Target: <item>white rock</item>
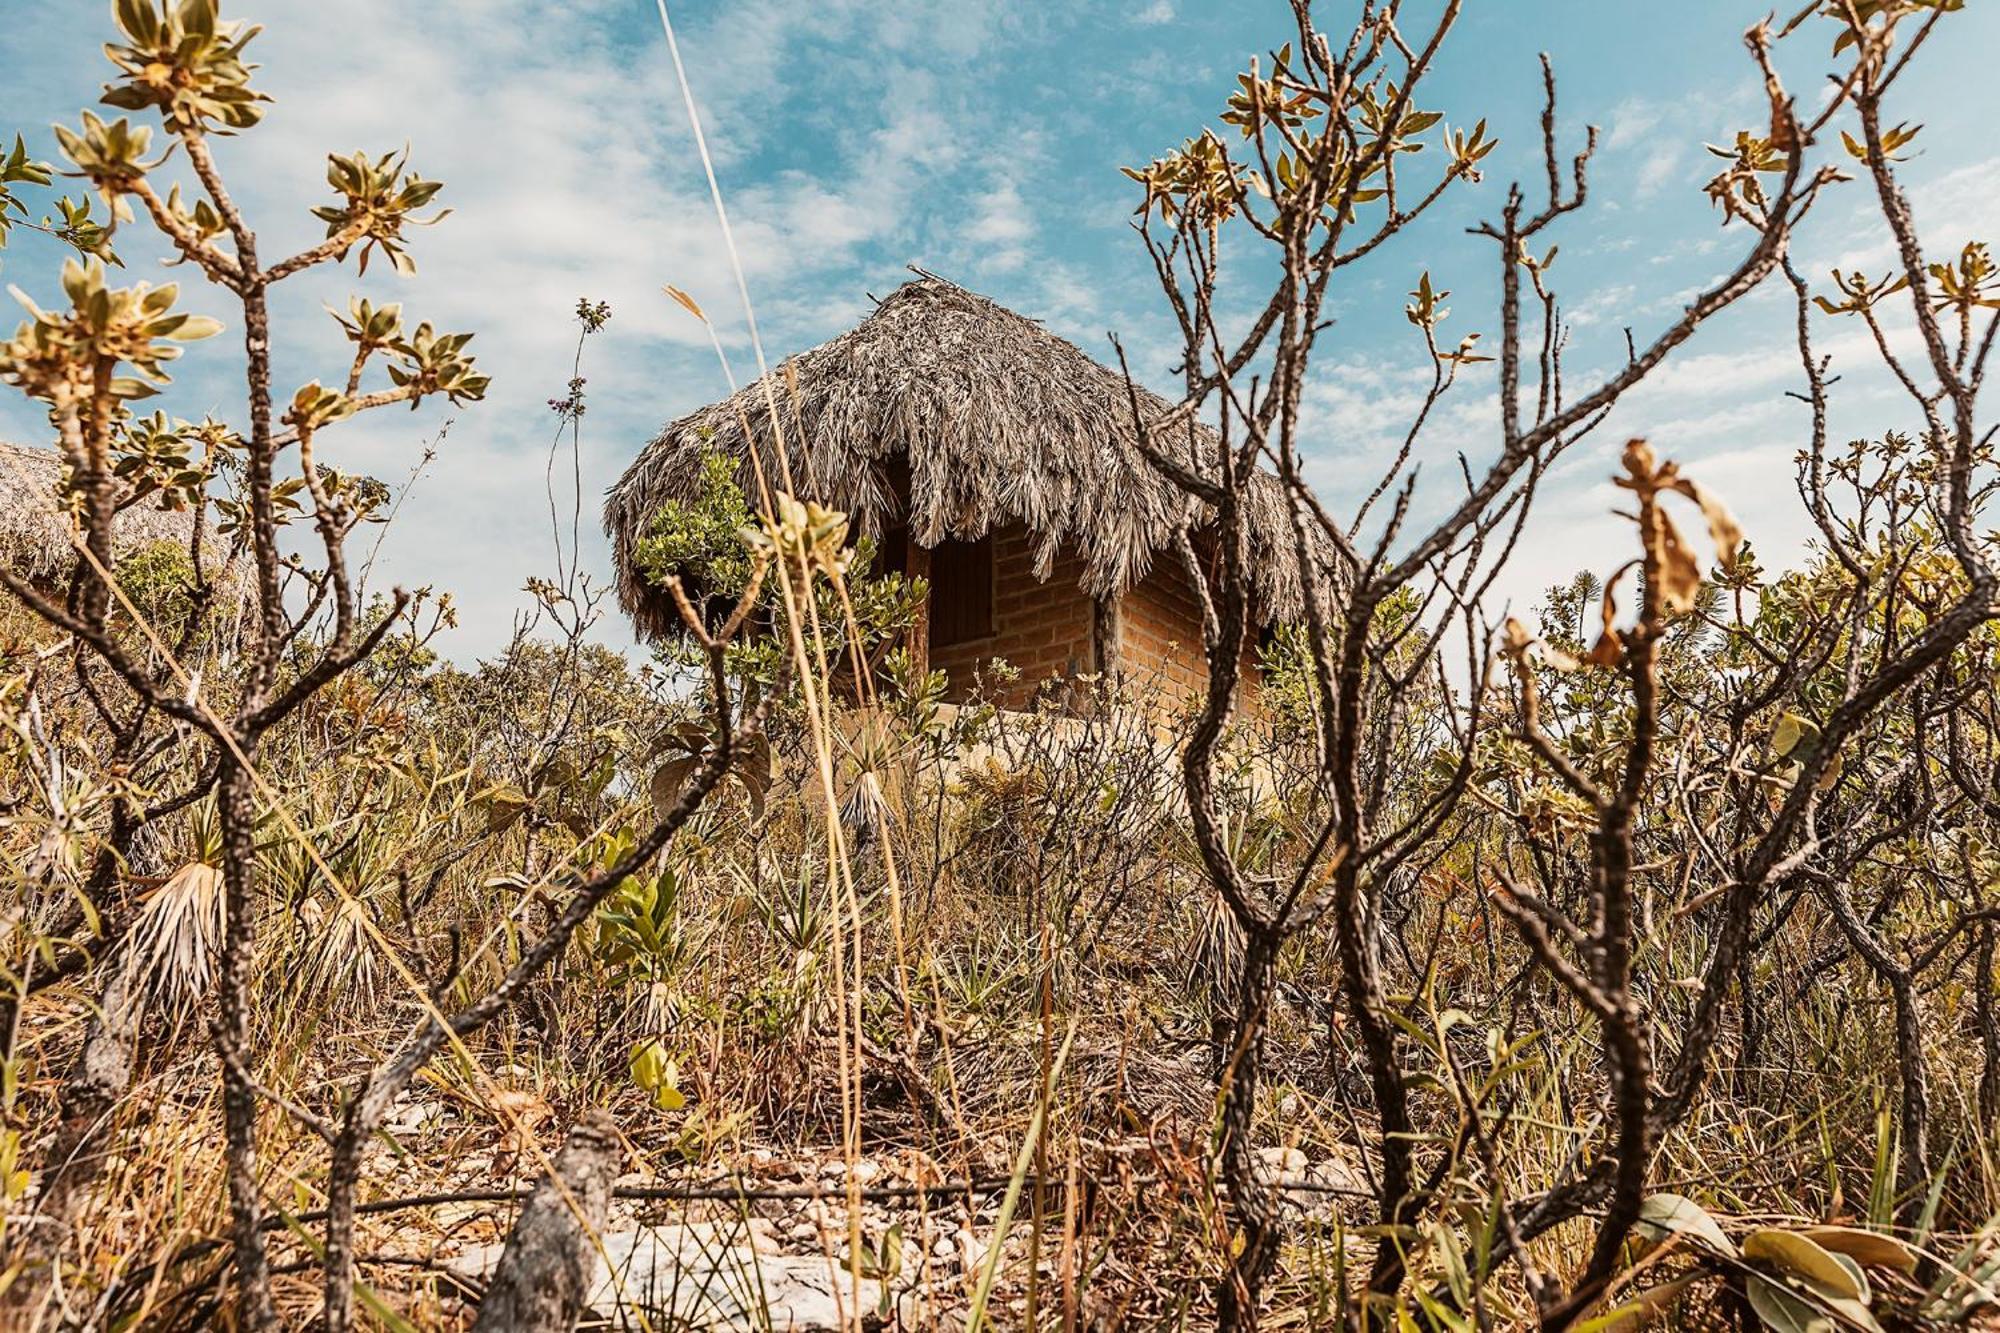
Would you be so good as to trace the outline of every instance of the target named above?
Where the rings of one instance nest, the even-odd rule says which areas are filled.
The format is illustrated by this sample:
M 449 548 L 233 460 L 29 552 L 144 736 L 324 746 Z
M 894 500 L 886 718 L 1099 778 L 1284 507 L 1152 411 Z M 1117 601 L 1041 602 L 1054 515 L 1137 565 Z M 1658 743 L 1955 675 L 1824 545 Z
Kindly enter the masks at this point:
M 1307 1174 L 1311 1183 L 1342 1191 L 1371 1192 L 1367 1174 L 1357 1154 L 1351 1149 L 1343 1148 L 1333 1155 L 1312 1166 Z
M 912 1287 L 903 1291 L 897 1299 L 897 1327 L 910 1330 L 926 1329 L 940 1326 L 930 1293 L 922 1287 Z
M 882 1302 L 882 1284 L 865 1278 L 857 1284 L 823 1255 L 758 1254 L 743 1243 L 742 1227 L 733 1223 L 696 1223 L 609 1234 L 603 1239 L 610 1266 L 600 1257 L 590 1300 L 592 1308 L 609 1317 L 621 1310 L 640 1310 L 675 1327 L 710 1330 L 760 1328 L 801 1333 L 842 1328 L 842 1312 L 872 1314 Z M 453 1262 L 454 1270 L 482 1281 L 497 1263 L 504 1243 L 496 1242 L 466 1251 Z
M 1296 1148 L 1282 1147 L 1268 1147 L 1258 1150 L 1258 1155 L 1266 1169 L 1281 1181 L 1294 1181 L 1304 1178 L 1308 1165 L 1308 1160 L 1304 1152 Z
M 744 1221 L 741 1229 L 745 1233 L 753 1249 L 760 1253 L 776 1253 L 781 1250 L 780 1239 L 776 1221 L 766 1216 L 751 1216 Z
M 990 1244 L 969 1227 L 956 1232 L 955 1243 L 959 1253 L 962 1268 L 967 1274 L 977 1273 L 983 1266 L 990 1248 Z
M 419 1133 L 447 1116 L 447 1108 L 436 1102 L 399 1099 L 390 1116 L 383 1121 L 383 1129 L 395 1136 Z

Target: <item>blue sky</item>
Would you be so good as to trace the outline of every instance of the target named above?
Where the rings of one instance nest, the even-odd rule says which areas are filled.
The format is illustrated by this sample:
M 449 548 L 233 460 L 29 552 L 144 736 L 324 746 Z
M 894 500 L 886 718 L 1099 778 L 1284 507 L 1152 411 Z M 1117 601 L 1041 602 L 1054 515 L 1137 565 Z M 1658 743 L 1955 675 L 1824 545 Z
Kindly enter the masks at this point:
M 585 568 L 608 573 L 594 518 L 602 490 L 659 424 L 726 392 L 704 334 L 659 288 L 684 287 L 715 316 L 740 377 L 753 373 L 736 294 L 651 0 L 225 0 L 224 15 L 261 21 L 259 85 L 276 99 L 264 126 L 225 147 L 221 158 L 271 255 L 312 243 L 327 150 L 411 148 L 454 215 L 416 237 L 417 277 L 327 270 L 283 288 L 277 322 L 281 382 L 337 378 L 344 363 L 339 332 L 321 308 L 357 291 L 453 329 L 470 330 L 495 385 L 484 405 L 372 414 L 321 447 L 336 462 L 398 483 L 449 419 L 438 460 L 409 495 L 374 573 L 377 581 L 449 588 L 466 611 L 446 650 L 466 660 L 504 643 L 524 579 L 553 567 L 544 474 L 554 422 L 546 406 L 568 379 L 576 298 L 610 301 L 614 320 L 590 345 L 583 449 Z M 672 6 L 745 262 L 766 350 L 775 358 L 839 333 L 918 263 L 1038 318 L 1103 358 L 1118 331 L 1145 377 L 1170 389 L 1171 324 L 1128 218 L 1137 196 L 1117 168 L 1149 159 L 1211 122 L 1248 57 L 1285 39 L 1290 22 L 1280 0 L 684 0 Z M 1456 126 L 1484 116 L 1504 141 L 1479 185 L 1381 252 L 1338 290 L 1310 404 L 1313 480 L 1335 504 L 1365 492 L 1410 409 L 1421 364 L 1401 307 L 1420 270 L 1454 292 L 1449 331 L 1493 330 L 1494 255 L 1464 227 L 1497 211 L 1509 179 L 1538 173 L 1539 50 L 1556 60 L 1568 142 L 1601 127 L 1591 208 L 1564 226 L 1556 276 L 1571 323 L 1571 382 L 1622 355 L 1625 324 L 1643 341 L 1748 244 L 1741 228 L 1722 229 L 1700 190 L 1712 162 L 1702 149 L 1764 119 L 1740 32 L 1765 10 L 1734 0 L 1647 4 L 1576 0 L 1471 0 L 1424 99 Z M 1504 590 L 1521 602 L 1584 563 L 1608 569 L 1626 554 L 1607 474 L 1623 437 L 1644 433 L 1733 503 L 1769 565 L 1797 553 L 1804 532 L 1789 461 L 1802 441 L 1788 295 L 1774 287 L 1715 324 L 1554 473 Z M 1941 256 L 2000 218 L 2000 157 L 1987 132 L 1999 106 L 1985 56 L 2000 38 L 2000 6 L 1975 0 L 1924 53 L 1895 117 L 1928 124 L 1906 173 L 1922 226 Z M 82 0 L 6 0 L 0 31 L 9 73 L 0 126 L 54 159 L 51 121 L 73 122 L 104 80 L 110 7 Z M 1802 263 L 1818 281 L 1834 263 L 1884 270 L 1889 254 L 1858 185 L 1831 197 L 1798 241 Z M 1822 331 L 1837 358 L 1836 431 L 1845 437 L 1907 422 L 1849 326 Z M 1437 503 L 1461 449 L 1477 460 L 1494 438 L 1490 376 L 1472 375 L 1424 451 Z M 192 352 L 167 407 L 188 414 L 231 408 L 235 331 Z M 25 235 L 6 252 L 0 278 L 47 302 L 56 292 L 51 248 Z M 1783 53 L 1795 93 L 1813 99 L 1828 43 L 1817 34 Z M 0 436 L 37 443 L 47 432 L 32 406 L 0 396 Z M 159 249 L 135 226 L 119 245 L 133 275 L 159 280 Z M 205 293 L 190 302 L 227 320 L 229 310 Z M 1321 2 L 1324 27 L 1356 7 Z M 613 611 L 603 637 L 628 641 Z

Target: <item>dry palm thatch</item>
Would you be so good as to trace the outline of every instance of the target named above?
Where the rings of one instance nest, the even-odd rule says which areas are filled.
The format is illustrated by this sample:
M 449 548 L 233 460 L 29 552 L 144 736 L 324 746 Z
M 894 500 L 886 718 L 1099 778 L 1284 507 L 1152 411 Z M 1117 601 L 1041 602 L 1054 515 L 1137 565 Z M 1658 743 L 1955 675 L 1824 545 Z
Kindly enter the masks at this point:
M 636 568 L 632 552 L 663 505 L 694 499 L 705 454 L 718 452 L 734 460 L 746 495 L 757 496 L 752 445 L 774 489 L 780 485 L 780 456 L 770 429 L 774 402 L 793 480 L 800 495 L 848 512 L 866 533 L 904 523 L 920 545 L 976 537 L 1017 521 L 1037 538 L 1037 577 L 1046 577 L 1060 550 L 1076 550 L 1084 560 L 1083 591 L 1094 597 L 1116 597 L 1145 576 L 1156 558 L 1171 557 L 1178 532 L 1202 528 L 1204 513 L 1140 453 L 1125 377 L 1034 322 L 934 275 L 924 274 L 891 294 L 856 328 L 789 360 L 767 378 L 664 428 L 609 492 L 603 520 L 615 544 L 621 603 L 647 635 L 667 634 L 679 623 L 671 604 Z M 1275 475 L 1258 473 L 1246 515 L 1258 613 L 1267 621 L 1299 615 L 1302 594 L 1284 495 Z M 1209 428 L 1188 420 L 1162 431 L 1154 442 L 1194 471 L 1208 472 L 1215 440 Z M 1138 408 L 1150 421 L 1166 418 L 1171 405 L 1139 389 Z M 908 462 L 908 513 L 896 491 L 894 462 Z
M 77 558 L 73 520 L 63 508 L 59 493 L 63 459 L 55 451 L 0 442 L 0 562 L 35 581 L 53 580 L 67 574 Z M 118 515 L 115 552 L 120 557 L 159 544 L 170 544 L 183 551 L 189 550 L 193 519 L 190 513 L 164 510 L 152 502 L 134 504 Z M 226 543 L 212 539 L 204 565 L 220 568 Z M 225 586 L 237 583 L 230 570 L 223 578 Z M 234 591 L 247 594 L 247 585 Z
M 132 928 L 129 941 L 130 964 L 143 992 L 162 1010 L 176 1016 L 191 1011 L 212 984 L 226 921 L 221 869 L 199 860 L 184 865 L 148 896 Z
M 38 579 L 65 571 L 77 556 L 71 537 L 71 521 L 62 508 L 57 494 L 62 465 L 61 457 L 53 451 L 0 442 L 0 556 L 16 569 Z M 186 542 L 189 517 L 148 506 L 135 506 L 119 517 L 119 545 L 130 550 L 161 541 Z

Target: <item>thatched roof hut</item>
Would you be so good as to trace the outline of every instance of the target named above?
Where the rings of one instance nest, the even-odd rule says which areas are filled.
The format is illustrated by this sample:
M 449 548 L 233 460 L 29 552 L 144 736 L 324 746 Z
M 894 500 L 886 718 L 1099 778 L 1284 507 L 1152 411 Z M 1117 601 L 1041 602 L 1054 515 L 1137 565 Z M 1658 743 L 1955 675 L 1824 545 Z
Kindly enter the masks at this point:
M 756 495 L 750 463 L 752 438 L 768 467 L 776 469 L 769 403 L 775 400 L 795 482 L 803 495 L 849 513 L 863 532 L 902 527 L 919 547 L 976 539 L 1015 525 L 1030 535 L 1034 578 L 1046 581 L 1061 563 L 1087 598 L 1115 600 L 1173 557 L 1177 532 L 1203 527 L 1204 515 L 1138 451 L 1126 378 L 1036 322 L 942 279 L 925 273 L 892 293 L 856 328 L 792 358 L 764 380 L 664 427 L 609 492 L 603 519 L 615 546 L 620 602 L 646 635 L 670 634 L 678 623 L 670 602 L 635 569 L 632 551 L 664 504 L 694 497 L 704 456 L 716 451 L 736 460 L 746 495 Z M 1284 497 L 1276 477 L 1260 472 L 1252 491 L 1248 526 L 1258 613 L 1266 622 L 1299 614 L 1300 585 Z M 1213 456 L 1214 435 L 1203 425 L 1182 423 L 1166 437 L 1176 451 L 1201 464 Z M 1139 411 L 1156 420 L 1170 411 L 1169 403 L 1141 389 Z
M 0 441 L 0 561 L 33 580 L 50 580 L 67 575 L 77 557 L 72 537 L 72 518 L 61 508 L 56 495 L 63 468 L 60 455 L 48 449 L 26 447 Z M 118 516 L 116 554 L 121 556 L 161 543 L 171 543 L 187 551 L 191 534 L 191 514 L 163 510 L 153 504 L 138 504 Z M 211 553 L 219 559 L 226 543 L 211 541 Z

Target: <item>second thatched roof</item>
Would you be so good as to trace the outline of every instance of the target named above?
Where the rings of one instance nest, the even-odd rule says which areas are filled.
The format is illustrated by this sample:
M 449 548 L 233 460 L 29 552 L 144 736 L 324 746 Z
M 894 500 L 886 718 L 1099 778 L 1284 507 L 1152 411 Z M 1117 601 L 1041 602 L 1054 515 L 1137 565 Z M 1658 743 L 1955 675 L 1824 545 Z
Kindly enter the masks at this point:
M 63 467 L 62 457 L 53 450 L 27 447 L 0 441 L 0 561 L 33 580 L 51 579 L 66 574 L 77 557 L 72 521 L 57 496 Z M 190 544 L 192 517 L 189 513 L 163 510 L 152 504 L 135 504 L 121 513 L 117 521 L 115 554 L 121 557 L 156 544 L 169 543 L 187 551 Z M 211 557 L 226 544 L 211 541 Z
M 663 428 L 609 492 L 603 519 L 615 546 L 620 602 L 645 634 L 668 633 L 678 622 L 667 599 L 636 568 L 632 552 L 664 504 L 694 500 L 708 453 L 734 459 L 745 494 L 755 496 L 752 444 L 776 487 L 779 464 L 769 405 L 774 402 L 799 494 L 850 514 L 865 532 L 903 524 L 921 545 L 980 536 L 1017 521 L 1037 538 L 1037 576 L 1046 577 L 1060 550 L 1075 550 L 1084 560 L 1083 590 L 1093 597 L 1117 596 L 1142 578 L 1183 529 L 1202 527 L 1205 514 L 1139 452 L 1125 378 L 1037 323 L 928 273 L 894 291 L 857 327 L 784 363 L 771 376 Z M 1262 471 L 1254 478 L 1247 517 L 1258 614 L 1266 621 L 1297 616 L 1303 606 L 1285 499 L 1278 478 Z M 1181 424 L 1168 436 L 1177 455 L 1212 458 L 1214 435 L 1205 426 Z M 1138 409 L 1150 419 L 1163 418 L 1171 405 L 1141 389 Z M 894 480 L 898 458 L 907 461 L 908 513 L 904 513 Z

